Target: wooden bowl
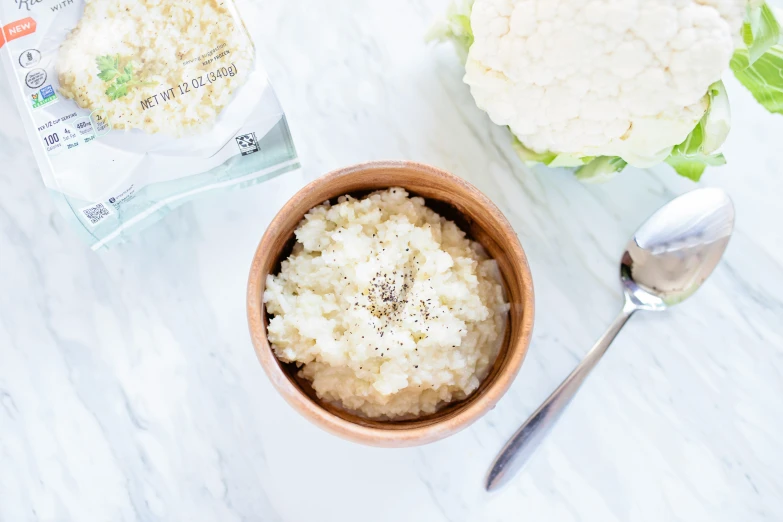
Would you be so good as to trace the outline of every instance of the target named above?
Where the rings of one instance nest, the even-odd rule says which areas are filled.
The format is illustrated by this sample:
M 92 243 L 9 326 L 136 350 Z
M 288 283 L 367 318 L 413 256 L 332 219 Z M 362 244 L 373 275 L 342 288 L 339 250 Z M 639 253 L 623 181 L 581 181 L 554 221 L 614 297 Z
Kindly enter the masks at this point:
M 397 447 L 419 445 L 435 441 L 455 433 L 471 424 L 493 407 L 509 387 L 519 370 L 527 351 L 533 327 L 534 307 L 533 287 L 526 257 L 513 229 L 497 207 L 477 189 L 458 177 L 433 167 L 411 162 L 384 161 L 366 163 L 340 169 L 319 178 L 304 187 L 284 206 L 270 224 L 255 253 L 250 272 L 247 297 L 248 320 L 252 339 L 258 359 L 274 385 L 290 405 L 310 421 L 329 432 L 349 440 L 374 446 Z M 393 421 L 373 420 L 357 416 L 318 399 L 308 381 L 298 378 L 296 365 L 282 363 L 275 356 L 267 338 L 268 319 L 263 302 L 263 297 L 267 275 L 279 273 L 280 261 L 288 256 L 295 241 L 293 233 L 305 214 L 313 207 L 346 194 L 361 196 L 369 192 L 395 186 L 404 188 L 414 195 L 424 197 L 429 207 L 445 217 L 453 220 L 473 239 L 481 243 L 498 264 L 511 306 L 503 344 L 491 371 L 476 391 L 464 400 L 447 405 L 437 412 L 411 420 Z

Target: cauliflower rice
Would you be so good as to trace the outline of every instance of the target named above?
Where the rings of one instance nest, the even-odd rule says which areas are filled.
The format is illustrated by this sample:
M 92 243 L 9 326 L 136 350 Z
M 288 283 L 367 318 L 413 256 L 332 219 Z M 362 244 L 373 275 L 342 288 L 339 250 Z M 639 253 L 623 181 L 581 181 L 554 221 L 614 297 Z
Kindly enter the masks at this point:
M 176 136 L 192 133 L 212 124 L 231 99 L 233 94 L 245 81 L 252 65 L 254 53 L 252 42 L 238 18 L 229 9 L 230 2 L 214 0 L 86 0 L 82 18 L 63 43 L 59 51 L 57 66 L 61 93 L 86 109 L 102 109 L 114 129 L 141 129 L 149 133 L 161 133 Z M 114 82 L 101 80 L 96 60 L 100 56 L 117 56 L 122 70 L 130 62 L 134 77 L 145 84 L 130 86 L 126 95 L 113 99 L 105 92 Z M 222 67 L 228 67 L 232 63 L 238 73 L 220 77 L 213 83 L 201 80 Z M 143 109 L 142 102 L 157 94 L 158 98 L 150 108 Z M 161 92 L 173 89 L 171 98 L 164 102 Z M 181 93 L 180 86 L 186 83 L 188 91 Z M 199 87 L 193 88 L 193 79 Z
M 311 209 L 295 231 L 297 242 L 278 275 L 268 275 L 264 299 L 269 315 L 268 337 L 279 360 L 299 365 L 301 376 L 309 380 L 319 397 L 369 417 L 399 418 L 431 413 L 444 403 L 465 398 L 475 391 L 489 372 L 503 338 L 508 308 L 496 262 L 488 257 L 479 244 L 466 238 L 457 225 L 429 209 L 422 198 L 409 196 L 404 189 L 394 188 L 374 193 L 361 200 L 343 195 L 333 207 L 328 202 Z

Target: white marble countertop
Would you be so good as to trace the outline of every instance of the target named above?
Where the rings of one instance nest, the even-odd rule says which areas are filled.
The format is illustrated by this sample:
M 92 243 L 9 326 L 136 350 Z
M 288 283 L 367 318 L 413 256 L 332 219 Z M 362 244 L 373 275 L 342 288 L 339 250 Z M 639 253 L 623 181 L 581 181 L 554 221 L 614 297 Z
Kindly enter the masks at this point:
M 89 251 L 61 219 L 44 188 L 4 80 L 0 80 L 0 484 L 0 521 L 457 521 L 744 521 L 783 520 L 783 162 L 780 158 L 783 117 L 767 115 L 733 79 L 728 81 L 735 121 L 725 151 L 730 165 L 709 171 L 702 184 L 726 187 L 737 204 L 737 230 L 722 264 L 700 293 L 668 314 L 639 314 L 624 330 L 538 454 L 511 486 L 491 496 L 480 488 L 486 467 L 506 439 L 572 368 L 618 311 L 617 262 L 626 238 L 651 211 L 694 185 L 663 167 L 648 171 L 629 169 L 607 185 L 585 187 L 565 172 L 524 169 L 513 154 L 507 134 L 474 107 L 452 48 L 428 48 L 421 37 L 445 1 L 406 0 L 396 2 L 273 0 L 242 8 L 261 19 L 260 49 L 288 116 L 305 169 L 245 191 L 215 195 L 184 206 L 126 244 L 99 254 Z M 353 445 L 324 433 L 293 412 L 274 391 L 257 362 L 247 332 L 244 310 L 246 274 L 253 251 L 273 213 L 306 181 L 334 168 L 363 160 L 401 158 L 431 163 L 463 176 L 489 195 L 511 219 L 529 256 L 537 292 L 537 323 L 528 357 L 512 389 L 492 412 L 464 432 L 438 443 L 414 449 L 386 450 Z

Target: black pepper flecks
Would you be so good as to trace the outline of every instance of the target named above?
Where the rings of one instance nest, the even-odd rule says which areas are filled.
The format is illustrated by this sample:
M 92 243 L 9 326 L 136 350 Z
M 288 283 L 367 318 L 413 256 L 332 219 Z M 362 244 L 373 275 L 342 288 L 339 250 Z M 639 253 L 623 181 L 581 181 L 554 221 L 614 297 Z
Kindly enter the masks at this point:
M 432 298 L 424 299 L 416 299 L 411 295 L 419 263 L 415 258 L 409 260 L 410 264 L 402 269 L 397 268 L 387 271 L 380 270 L 375 273 L 366 289 L 355 300 L 352 306 L 356 308 L 364 308 L 374 317 L 370 324 L 375 330 L 378 337 L 382 338 L 396 327 L 402 327 L 405 321 L 412 319 L 420 333 L 413 338 L 416 342 L 426 337 L 429 330 L 427 323 L 431 318 L 437 317 Z M 380 357 L 384 356 L 384 351 L 391 351 L 388 347 L 381 346 L 381 350 L 374 346 L 374 350 L 380 352 Z M 404 346 L 404 343 L 393 339 L 392 343 Z M 384 252 L 386 248 L 380 245 L 380 252 Z M 417 353 L 419 348 L 413 347 Z M 411 248 L 405 248 L 409 252 Z

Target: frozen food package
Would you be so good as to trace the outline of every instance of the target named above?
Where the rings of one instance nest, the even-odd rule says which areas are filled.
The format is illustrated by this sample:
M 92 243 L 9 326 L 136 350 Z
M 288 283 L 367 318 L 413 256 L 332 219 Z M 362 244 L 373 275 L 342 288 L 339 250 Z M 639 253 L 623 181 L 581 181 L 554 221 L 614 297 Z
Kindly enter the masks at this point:
M 296 169 L 299 164 L 287 122 L 246 29 L 232 0 L 0 0 L 0 56 L 44 179 L 60 210 L 95 250 L 123 239 L 132 231 L 159 219 L 164 213 L 193 197 L 217 189 L 248 186 Z

